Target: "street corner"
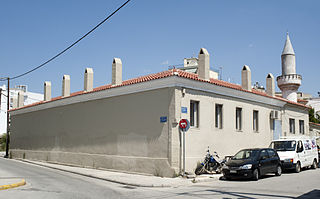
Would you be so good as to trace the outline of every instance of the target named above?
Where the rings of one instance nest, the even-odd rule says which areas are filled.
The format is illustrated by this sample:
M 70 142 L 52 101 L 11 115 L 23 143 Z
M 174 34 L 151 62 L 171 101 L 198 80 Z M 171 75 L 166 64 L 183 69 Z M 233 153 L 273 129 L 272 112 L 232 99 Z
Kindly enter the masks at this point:
M 23 186 L 26 184 L 26 183 L 25 179 L 21 179 L 19 182 L 16 178 L 15 180 L 9 179 L 2 179 L 1 182 L 1 184 L 6 184 L 4 185 L 0 185 L 0 190 L 4 190 L 18 187 Z M 13 183 L 11 182 L 16 181 Z

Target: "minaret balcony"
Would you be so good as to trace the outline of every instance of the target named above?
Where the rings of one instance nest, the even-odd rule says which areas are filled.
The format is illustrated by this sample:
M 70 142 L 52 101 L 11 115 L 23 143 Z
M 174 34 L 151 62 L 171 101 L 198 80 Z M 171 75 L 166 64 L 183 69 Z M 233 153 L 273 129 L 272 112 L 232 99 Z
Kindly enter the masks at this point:
M 278 86 L 289 84 L 292 84 L 301 85 L 302 76 L 297 74 L 290 74 L 286 75 L 282 75 L 277 77 L 277 82 Z

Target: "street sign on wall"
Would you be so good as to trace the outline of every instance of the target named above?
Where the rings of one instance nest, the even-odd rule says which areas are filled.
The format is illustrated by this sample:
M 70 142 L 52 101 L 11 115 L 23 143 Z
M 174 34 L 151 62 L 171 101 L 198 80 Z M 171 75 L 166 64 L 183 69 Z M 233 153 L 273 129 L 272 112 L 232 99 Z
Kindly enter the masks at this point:
M 164 116 L 160 117 L 160 122 L 163 123 L 167 122 L 167 116 Z

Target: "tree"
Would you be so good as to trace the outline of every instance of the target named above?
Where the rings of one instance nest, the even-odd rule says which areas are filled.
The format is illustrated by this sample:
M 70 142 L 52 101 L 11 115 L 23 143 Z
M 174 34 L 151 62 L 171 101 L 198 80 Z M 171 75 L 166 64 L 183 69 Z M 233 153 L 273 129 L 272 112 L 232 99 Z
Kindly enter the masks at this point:
M 315 112 L 314 109 L 310 109 L 309 112 L 309 122 L 318 123 L 320 123 L 320 116 L 319 115 L 314 113 Z

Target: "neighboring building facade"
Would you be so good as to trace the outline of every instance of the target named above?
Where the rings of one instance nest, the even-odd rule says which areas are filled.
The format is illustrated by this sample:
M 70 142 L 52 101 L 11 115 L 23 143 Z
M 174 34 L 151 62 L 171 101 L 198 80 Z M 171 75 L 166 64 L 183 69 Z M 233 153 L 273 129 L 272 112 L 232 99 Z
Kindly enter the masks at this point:
M 43 100 L 43 94 L 31 92 L 28 91 L 26 85 L 19 85 L 14 88 L 10 88 L 9 92 L 10 102 L 9 109 L 16 108 L 17 108 L 18 104 L 18 97 L 19 93 L 23 93 L 23 105 L 27 105 L 35 103 Z M 0 134 L 5 133 L 6 133 L 7 125 L 7 90 L 5 85 L 1 86 L 0 85 L 1 95 L 0 93 L 1 98 L 0 115 Z
M 201 48 L 197 60 L 197 74 L 178 69 L 174 69 L 130 80 L 122 81 L 122 64 L 120 59 L 114 58 L 112 66 L 112 84 L 92 89 L 93 75 L 92 69 L 86 69 L 84 81 L 84 91 L 68 94 L 63 91 L 62 96 L 54 98 L 49 97 L 45 100 L 32 105 L 21 107 L 11 111 L 12 128 L 11 135 L 11 148 L 10 153 L 13 158 L 22 158 L 42 160 L 69 164 L 146 173 L 163 176 L 173 176 L 181 171 L 182 163 L 182 142 L 178 124 L 179 120 L 185 118 L 190 121 L 191 127 L 186 133 L 186 171 L 193 171 L 199 161 L 203 159 L 207 147 L 218 152 L 221 156 L 232 155 L 240 149 L 251 147 L 267 147 L 272 139 L 285 135 L 309 135 L 308 116 L 309 107 L 290 100 L 275 96 L 275 82 L 272 74 L 267 75 L 266 91 L 262 92 L 251 87 L 251 72 L 249 66 L 244 66 L 241 72 L 242 80 L 242 85 L 233 84 L 210 77 L 210 69 L 209 54 L 206 49 Z M 45 96 L 51 96 L 50 82 L 45 82 Z M 68 82 L 63 78 L 64 91 L 71 87 Z

